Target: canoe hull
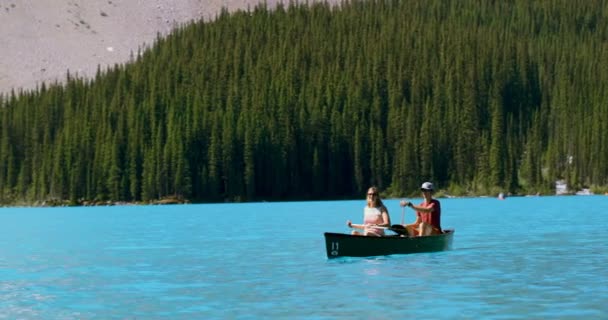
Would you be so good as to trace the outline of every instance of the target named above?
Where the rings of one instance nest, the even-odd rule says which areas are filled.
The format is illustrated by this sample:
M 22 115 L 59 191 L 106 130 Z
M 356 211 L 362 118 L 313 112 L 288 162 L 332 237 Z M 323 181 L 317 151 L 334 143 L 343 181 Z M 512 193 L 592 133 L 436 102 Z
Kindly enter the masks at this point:
M 445 230 L 443 234 L 439 235 L 420 237 L 409 237 L 391 236 L 377 237 L 325 232 L 325 237 L 326 249 L 328 258 L 348 257 L 361 257 L 376 256 L 398 254 L 404 254 L 441 251 L 450 250 L 452 245 L 454 230 Z

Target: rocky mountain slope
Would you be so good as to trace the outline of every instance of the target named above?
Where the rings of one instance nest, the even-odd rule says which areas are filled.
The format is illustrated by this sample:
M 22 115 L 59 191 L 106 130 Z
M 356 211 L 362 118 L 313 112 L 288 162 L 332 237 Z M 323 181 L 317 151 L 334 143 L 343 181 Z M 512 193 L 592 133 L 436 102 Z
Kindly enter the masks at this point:
M 82 76 L 93 76 L 99 64 L 103 68 L 108 65 L 128 61 L 132 53 L 152 43 L 158 33 L 167 35 L 176 25 L 199 19 L 211 20 L 224 7 L 231 11 L 251 8 L 263 1 L 257 0 L 72 0 L 0 0 L 0 93 L 5 93 L 13 89 L 31 89 L 44 82 L 52 82 L 64 79 L 67 71 Z M 274 7 L 279 0 L 266 0 L 268 7 Z

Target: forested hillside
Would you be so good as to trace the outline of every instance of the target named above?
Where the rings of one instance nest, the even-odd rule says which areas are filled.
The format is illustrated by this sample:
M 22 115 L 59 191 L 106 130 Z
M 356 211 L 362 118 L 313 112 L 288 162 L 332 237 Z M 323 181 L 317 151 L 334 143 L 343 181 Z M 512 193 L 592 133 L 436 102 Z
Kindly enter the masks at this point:
M 133 62 L 99 71 L 94 80 L 68 76 L 67 85 L 47 84 L 34 91 L 22 91 L 0 97 L 0 203 L 9 204 L 58 199 L 77 203 L 84 200 L 145 201 L 174 196 L 196 201 L 226 201 L 318 199 L 360 197 L 368 186 L 375 185 L 393 195 L 412 194 L 425 179 L 452 194 L 489 194 L 500 191 L 518 193 L 551 192 L 555 180 L 564 179 L 572 186 L 590 186 L 604 191 L 608 183 L 608 3 L 600 0 L 576 1 L 407 0 L 403 1 L 354 1 L 336 8 L 325 4 L 280 6 L 274 11 L 261 6 L 246 12 L 224 13 L 212 22 L 182 26 L 144 52 L 134 53 Z

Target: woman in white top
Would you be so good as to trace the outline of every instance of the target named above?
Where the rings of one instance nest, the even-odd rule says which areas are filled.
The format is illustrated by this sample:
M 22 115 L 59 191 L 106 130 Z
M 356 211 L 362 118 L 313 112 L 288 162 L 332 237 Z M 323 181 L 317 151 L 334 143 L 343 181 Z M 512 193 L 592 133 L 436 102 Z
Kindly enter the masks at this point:
M 350 220 L 347 221 L 347 226 L 353 228 L 363 230 L 363 233 L 356 231 L 352 231 L 352 235 L 379 236 L 384 236 L 384 228 L 376 228 L 379 227 L 390 227 L 391 225 L 390 217 L 387 209 L 383 204 L 380 198 L 377 187 L 370 187 L 367 192 L 367 205 L 364 209 L 364 224 L 352 224 Z

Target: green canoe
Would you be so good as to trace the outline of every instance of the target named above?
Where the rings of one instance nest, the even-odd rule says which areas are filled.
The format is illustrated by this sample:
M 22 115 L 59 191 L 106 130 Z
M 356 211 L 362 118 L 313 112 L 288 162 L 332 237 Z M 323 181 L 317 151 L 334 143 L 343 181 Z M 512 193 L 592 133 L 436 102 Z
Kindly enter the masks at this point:
M 447 229 L 443 234 L 430 236 L 416 237 L 411 237 L 396 235 L 378 237 L 325 232 L 325 238 L 327 258 L 350 257 L 361 257 L 376 256 L 398 254 L 404 254 L 441 251 L 452 249 L 453 236 L 455 231 L 452 229 Z

